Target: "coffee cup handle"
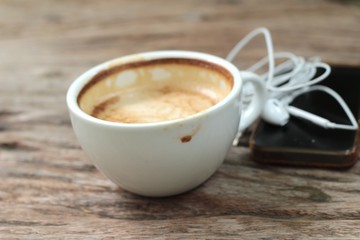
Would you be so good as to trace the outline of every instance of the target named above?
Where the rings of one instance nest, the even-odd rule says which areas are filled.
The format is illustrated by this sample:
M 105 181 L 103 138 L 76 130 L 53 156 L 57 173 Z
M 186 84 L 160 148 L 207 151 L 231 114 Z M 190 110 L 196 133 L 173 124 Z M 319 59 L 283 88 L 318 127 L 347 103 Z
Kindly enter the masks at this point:
M 254 94 L 248 107 L 244 110 L 242 110 L 240 122 L 239 127 L 239 133 L 243 132 L 243 131 L 251 125 L 260 115 L 263 109 L 264 104 L 266 99 L 266 89 L 264 81 L 257 75 L 251 72 L 242 71 L 240 74 L 244 85 L 249 83 L 250 84 L 254 87 Z

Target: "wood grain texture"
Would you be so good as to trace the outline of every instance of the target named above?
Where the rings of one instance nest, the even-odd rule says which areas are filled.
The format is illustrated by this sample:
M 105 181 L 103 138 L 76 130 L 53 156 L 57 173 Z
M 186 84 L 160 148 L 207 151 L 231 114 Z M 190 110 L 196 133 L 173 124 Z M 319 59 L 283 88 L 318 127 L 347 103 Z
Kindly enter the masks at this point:
M 359 164 L 347 171 L 337 171 L 280 167 L 260 165 L 249 160 L 249 150 L 245 148 L 232 148 L 224 163 L 211 179 L 195 190 L 178 196 L 166 198 L 143 198 L 121 190 L 99 173 L 83 153 L 73 133 L 65 103 L 66 90 L 75 77 L 94 65 L 121 55 L 144 51 L 166 49 L 183 49 L 201 51 L 224 56 L 240 38 L 256 27 L 265 26 L 271 30 L 276 51 L 292 51 L 307 57 L 320 56 L 325 62 L 360 66 L 360 8 L 349 1 L 260 0 L 138 1 L 125 0 L 111 1 L 1 0 L 0 5 L 0 239 L 310 239 L 331 238 L 360 239 L 360 169 Z M 258 39 L 245 50 L 237 61 L 240 67 L 248 65 L 260 58 L 265 52 L 262 40 Z

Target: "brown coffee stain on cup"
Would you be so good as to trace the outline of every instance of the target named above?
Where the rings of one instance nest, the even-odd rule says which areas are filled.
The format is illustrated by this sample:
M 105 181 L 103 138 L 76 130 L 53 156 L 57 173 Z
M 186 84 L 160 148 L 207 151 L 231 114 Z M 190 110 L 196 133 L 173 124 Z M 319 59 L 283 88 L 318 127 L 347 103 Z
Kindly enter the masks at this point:
M 188 135 L 181 137 L 181 141 L 182 143 L 186 143 L 191 141 L 192 137 L 191 135 Z
M 197 126 L 193 131 L 192 133 L 181 137 L 180 140 L 182 143 L 186 143 L 191 141 L 194 135 L 196 135 L 196 133 L 200 130 L 200 126 Z
M 147 60 L 142 59 L 143 55 L 140 54 L 133 57 L 129 63 L 129 59 L 119 59 L 110 64 L 105 68 L 94 75 L 86 84 L 79 93 L 77 99 L 80 108 L 86 113 L 102 120 L 131 124 L 140 123 L 160 122 L 184 118 L 210 108 L 226 97 L 233 87 L 233 77 L 226 69 L 213 63 L 201 60 L 194 59 L 170 58 Z M 116 116 L 126 116 L 126 122 L 121 118 L 116 117 L 111 120 L 102 116 L 113 116 L 113 112 Z M 114 96 L 121 96 L 121 99 L 115 100 Z M 130 113 L 131 118 L 127 117 Z

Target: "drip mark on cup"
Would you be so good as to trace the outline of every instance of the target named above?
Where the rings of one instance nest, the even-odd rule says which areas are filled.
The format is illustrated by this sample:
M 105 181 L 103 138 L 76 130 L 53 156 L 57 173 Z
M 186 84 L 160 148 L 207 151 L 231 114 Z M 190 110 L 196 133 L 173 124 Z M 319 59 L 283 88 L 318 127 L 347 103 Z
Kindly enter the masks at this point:
M 184 136 L 180 138 L 181 142 L 184 143 L 190 142 L 195 134 L 198 134 L 196 133 L 200 130 L 200 126 L 197 126 L 193 131 L 192 133 Z
M 181 139 L 181 142 L 184 143 L 190 142 L 192 138 L 192 136 L 190 135 L 185 135 L 187 136 L 183 136 Z

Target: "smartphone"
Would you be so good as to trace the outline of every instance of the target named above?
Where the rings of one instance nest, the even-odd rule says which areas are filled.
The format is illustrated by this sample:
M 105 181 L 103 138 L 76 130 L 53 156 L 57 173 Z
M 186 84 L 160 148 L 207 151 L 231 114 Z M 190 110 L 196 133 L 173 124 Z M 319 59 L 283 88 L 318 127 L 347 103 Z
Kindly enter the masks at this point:
M 315 125 L 306 120 L 290 117 L 289 123 L 282 127 L 273 125 L 260 120 L 257 124 L 250 137 L 249 144 L 251 151 L 251 159 L 257 162 L 271 164 L 289 165 L 307 167 L 342 168 L 348 168 L 354 165 L 357 161 L 359 157 L 360 139 L 360 131 L 332 129 L 326 129 L 320 126 Z M 332 66 L 331 75 L 320 84 L 329 87 L 338 93 L 348 105 L 357 120 L 360 118 L 360 68 L 347 66 Z M 302 94 L 294 100 L 291 105 L 292 105 L 328 119 L 333 122 L 340 123 L 349 124 L 350 122 L 343 110 L 335 99 L 326 93 L 318 91 Z

